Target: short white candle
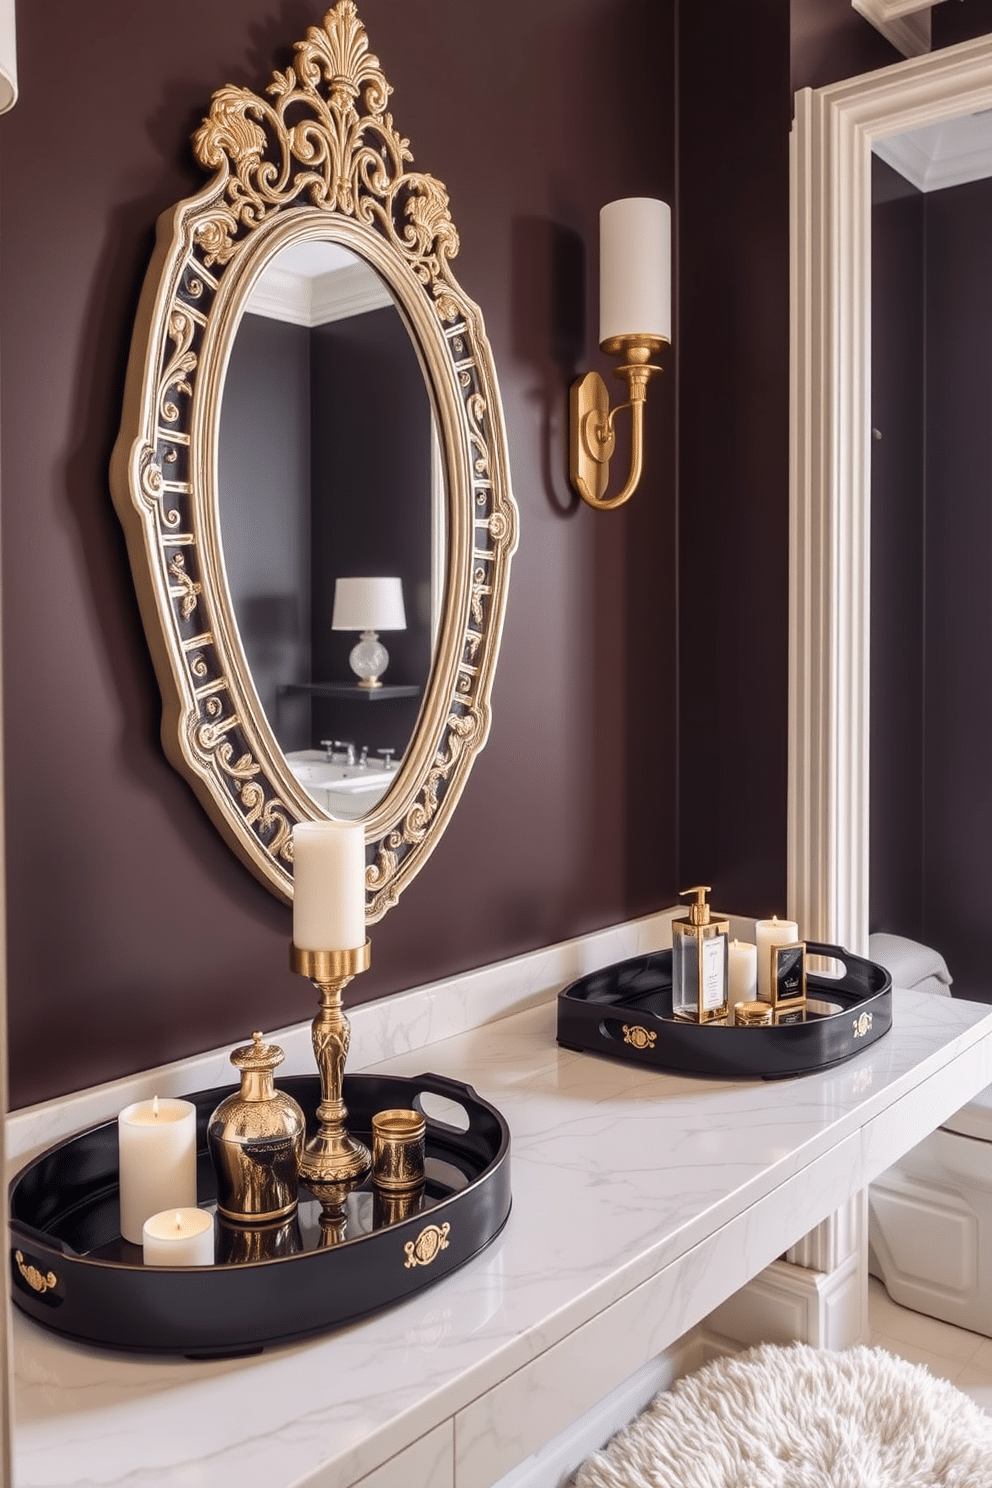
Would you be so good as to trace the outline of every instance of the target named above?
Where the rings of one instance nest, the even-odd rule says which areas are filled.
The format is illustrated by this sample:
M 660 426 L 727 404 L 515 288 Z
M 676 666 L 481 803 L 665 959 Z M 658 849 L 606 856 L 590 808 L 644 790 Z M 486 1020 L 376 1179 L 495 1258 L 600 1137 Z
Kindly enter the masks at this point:
M 734 1008 L 738 1002 L 757 1000 L 757 946 L 753 943 L 734 940 L 729 944 L 728 969 L 729 991 L 729 1022 L 734 1023 L 735 1019 Z
M 197 1198 L 196 1149 L 196 1109 L 189 1101 L 157 1098 L 133 1104 L 122 1110 L 118 1117 L 121 1232 L 123 1238 L 135 1244 L 141 1244 L 143 1227 L 147 1218 L 167 1207 L 178 1209 L 195 1206 Z
M 151 1216 L 143 1224 L 143 1258 L 145 1266 L 201 1266 L 214 1264 L 214 1219 L 212 1214 L 195 1206 L 166 1210 Z
M 364 828 L 361 822 L 324 821 L 298 824 L 293 829 L 294 878 L 293 919 L 293 942 L 299 949 L 314 951 L 348 950 L 362 946 L 366 938 L 365 901 L 365 843 Z
M 760 920 L 756 922 L 755 930 L 756 934 L 758 966 L 758 996 L 760 1000 L 771 1001 L 771 950 L 774 945 L 793 944 L 799 941 L 797 922 L 789 920 L 782 920 L 775 917 L 769 920 Z
M 671 341 L 671 212 L 667 203 L 653 198 L 631 197 L 612 202 L 603 207 L 600 214 L 600 343 L 617 336 L 645 334 Z

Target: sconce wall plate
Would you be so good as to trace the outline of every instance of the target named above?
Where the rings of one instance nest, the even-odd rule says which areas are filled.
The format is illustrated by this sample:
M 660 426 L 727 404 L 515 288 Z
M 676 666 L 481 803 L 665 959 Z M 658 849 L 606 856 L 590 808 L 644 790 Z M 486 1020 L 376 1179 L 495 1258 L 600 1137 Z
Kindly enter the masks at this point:
M 604 352 L 625 358 L 613 374 L 628 383 L 629 401 L 610 410 L 608 388 L 598 372 L 587 373 L 573 383 L 570 392 L 570 479 L 573 487 L 587 504 L 599 510 L 610 510 L 626 503 L 638 485 L 643 467 L 643 413 L 648 381 L 662 369 L 648 360 L 669 343 L 660 336 L 637 335 L 610 338 L 601 344 Z M 631 465 L 627 481 L 620 492 L 612 498 L 605 498 L 616 441 L 615 418 L 626 408 L 631 409 Z

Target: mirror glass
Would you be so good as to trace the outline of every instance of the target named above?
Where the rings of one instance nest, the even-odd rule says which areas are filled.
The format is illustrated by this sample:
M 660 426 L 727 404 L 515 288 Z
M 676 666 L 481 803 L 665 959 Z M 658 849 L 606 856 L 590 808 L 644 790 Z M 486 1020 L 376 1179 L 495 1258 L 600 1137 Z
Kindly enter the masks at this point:
M 387 792 L 413 734 L 437 644 L 446 560 L 444 488 L 432 405 L 417 349 L 390 291 L 376 272 L 349 249 L 332 241 L 309 239 L 288 244 L 275 252 L 250 293 L 234 338 L 224 380 L 218 448 L 218 506 L 227 583 L 245 660 L 258 700 L 291 772 L 319 807 L 337 819 L 362 818 Z M 389 659 L 376 686 L 362 685 L 348 659 L 360 638 L 359 624 L 376 634 Z M 386 590 L 361 582 L 373 578 L 393 580 Z M 340 591 L 338 580 L 357 580 Z

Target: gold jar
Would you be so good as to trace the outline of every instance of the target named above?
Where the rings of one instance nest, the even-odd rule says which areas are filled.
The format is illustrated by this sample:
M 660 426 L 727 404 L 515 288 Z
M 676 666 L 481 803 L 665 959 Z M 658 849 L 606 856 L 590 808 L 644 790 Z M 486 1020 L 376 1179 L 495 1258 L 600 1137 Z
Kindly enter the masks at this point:
M 262 1032 L 254 1032 L 252 1044 L 236 1048 L 229 1058 L 241 1072 L 241 1088 L 220 1102 L 207 1125 L 208 1146 L 217 1179 L 217 1205 L 220 1216 L 241 1224 L 269 1224 L 292 1215 L 297 1208 L 299 1169 L 305 1135 L 305 1118 L 297 1102 L 274 1086 L 273 1071 L 285 1058 L 281 1047 L 263 1042 Z
M 388 1109 L 375 1114 L 372 1119 L 372 1174 L 375 1187 L 387 1192 L 400 1193 L 419 1188 L 425 1182 L 425 1139 L 426 1123 L 422 1114 L 410 1109 Z
M 773 1009 L 769 1003 L 758 1001 L 736 1003 L 734 1019 L 735 1026 L 745 1027 L 771 1026 Z

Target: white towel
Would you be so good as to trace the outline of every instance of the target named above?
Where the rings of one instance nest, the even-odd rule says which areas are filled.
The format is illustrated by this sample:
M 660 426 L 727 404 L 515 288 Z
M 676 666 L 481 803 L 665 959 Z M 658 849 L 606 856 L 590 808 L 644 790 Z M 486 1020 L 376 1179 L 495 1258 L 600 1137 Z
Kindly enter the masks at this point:
M 889 971 L 895 986 L 950 997 L 951 976 L 943 956 L 936 950 L 910 939 L 885 933 L 876 933 L 869 936 L 869 958 L 881 964 Z

